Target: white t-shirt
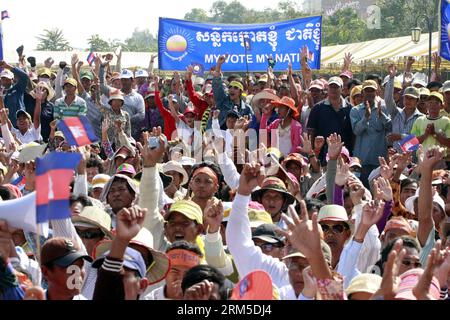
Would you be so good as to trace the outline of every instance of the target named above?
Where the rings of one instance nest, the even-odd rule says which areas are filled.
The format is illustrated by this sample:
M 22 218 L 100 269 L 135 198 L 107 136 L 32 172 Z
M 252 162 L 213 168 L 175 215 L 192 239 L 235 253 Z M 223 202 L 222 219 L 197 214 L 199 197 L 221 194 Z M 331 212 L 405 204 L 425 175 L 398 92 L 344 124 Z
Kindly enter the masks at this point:
M 277 130 L 279 138 L 279 149 L 281 153 L 285 156 L 289 155 L 291 152 L 292 147 L 291 136 L 291 125 L 285 128 L 281 128 L 281 124 Z
M 40 134 L 41 130 L 41 129 L 40 125 L 37 129 L 35 129 L 33 123 L 28 130 L 22 136 L 22 133 L 17 129 L 13 127 L 11 128 L 11 132 L 16 135 L 17 139 L 23 144 L 27 144 L 37 140 L 42 140 L 42 138 Z

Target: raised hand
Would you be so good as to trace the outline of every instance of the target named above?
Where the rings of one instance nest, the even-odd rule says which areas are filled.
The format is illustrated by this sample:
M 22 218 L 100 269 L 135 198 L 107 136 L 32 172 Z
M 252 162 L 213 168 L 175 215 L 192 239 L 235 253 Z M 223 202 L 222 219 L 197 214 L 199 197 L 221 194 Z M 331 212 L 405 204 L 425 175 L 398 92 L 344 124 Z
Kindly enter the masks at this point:
M 383 215 L 384 206 L 384 202 L 382 201 L 370 201 L 364 205 L 361 217 L 361 225 L 366 227 L 367 229 L 374 225 L 380 220 Z
M 303 201 L 300 202 L 300 218 L 293 206 L 288 206 L 289 213 L 292 219 L 289 219 L 286 215 L 282 215 L 283 220 L 288 224 L 288 231 L 286 234 L 292 246 L 304 254 L 307 258 L 312 256 L 320 250 L 320 241 L 323 237 L 323 233 L 320 226 L 317 221 L 317 214 L 313 214 L 311 221 L 306 208 L 306 203 Z
M 400 282 L 399 277 L 399 272 L 402 261 L 407 251 L 403 247 L 403 241 L 400 239 L 395 242 L 395 243 L 393 248 L 389 254 L 388 259 L 384 267 L 383 278 L 379 290 L 373 296 L 383 295 L 384 300 L 394 300 L 396 294 L 398 290 L 398 286 Z
M 316 297 L 317 291 L 317 283 L 316 279 L 313 274 L 311 267 L 312 266 L 308 266 L 302 271 L 304 286 L 302 293 L 305 297 L 312 298 Z
M 220 114 L 220 110 L 219 109 L 215 109 L 213 112 L 212 117 L 212 119 L 218 119 Z
M 335 178 L 335 184 L 341 187 L 344 187 L 346 184 L 350 176 L 350 174 L 349 165 L 345 163 L 338 167 Z
M 79 59 L 77 54 L 76 53 L 72 55 L 71 60 L 71 65 L 74 66 L 79 62 Z
M 208 233 L 212 234 L 217 232 L 221 229 L 220 228 L 223 218 L 224 210 L 223 206 L 222 201 L 218 201 L 214 199 L 210 199 L 207 203 L 204 212 L 204 217 L 205 223 L 209 226 Z
M 47 58 L 44 62 L 45 67 L 47 68 L 51 68 L 54 63 L 54 62 L 53 58 L 49 57 L 50 58 Z
M 301 149 L 301 152 L 308 155 L 313 153 L 312 142 L 311 143 L 311 138 L 305 131 L 302 135 L 303 141 Z
M 192 79 L 193 71 L 193 67 L 194 66 L 190 65 L 187 68 L 187 70 L 185 74 L 185 80 L 187 81 L 191 81 Z
M 427 263 L 424 271 L 416 285 L 413 289 L 413 293 L 417 300 L 432 300 L 436 299 L 432 297 L 429 292 L 430 286 L 433 279 L 434 272 L 438 265 L 441 265 L 443 261 L 443 256 L 441 252 L 441 240 L 438 240 L 428 256 Z M 445 282 L 441 286 L 445 286 Z
M 241 173 L 239 181 L 238 193 L 241 195 L 247 196 L 251 194 L 251 193 L 257 186 L 261 185 L 265 177 L 262 168 L 260 164 L 252 163 L 253 164 L 246 163 Z
M 353 204 L 356 205 L 362 203 L 363 198 L 365 193 L 365 189 L 362 183 L 358 180 L 354 180 L 350 178 L 349 181 L 350 197 L 352 201 Z
M 117 214 L 116 219 L 117 223 L 116 230 L 116 237 L 124 241 L 129 241 L 135 237 L 139 232 L 143 226 L 145 216 L 147 212 L 147 209 L 143 209 L 137 206 L 133 206 L 133 207 L 121 209 Z
M 427 170 L 432 171 L 435 165 L 440 162 L 443 158 L 443 155 L 444 149 L 440 147 L 436 146 L 429 148 L 421 164 L 421 170 Z
M 341 153 L 342 148 L 344 144 L 341 139 L 341 136 L 336 134 L 337 133 L 333 133 L 327 138 L 328 148 L 328 155 L 330 160 L 337 160 Z
M 393 199 L 393 192 L 390 184 L 388 180 L 382 177 L 379 178 L 374 181 L 374 188 L 378 190 L 380 198 L 379 200 L 390 201 L 394 200 Z
M 152 167 L 156 166 L 156 164 L 162 157 L 165 151 L 165 140 L 164 135 L 161 134 L 161 127 L 153 128 L 152 133 L 143 133 L 144 142 L 145 142 L 142 155 L 144 167 Z M 148 142 L 149 135 L 150 136 L 159 138 L 159 147 L 154 149 L 150 149 Z
M 353 61 L 353 57 L 351 53 L 345 53 L 344 56 L 344 65 L 343 70 L 350 70 L 350 66 Z
M 40 102 L 44 101 L 43 100 L 43 96 L 44 96 L 45 89 L 41 88 L 43 87 L 37 86 L 35 90 L 35 99 Z
M 397 74 L 397 69 L 395 65 L 396 64 L 390 64 L 388 67 L 388 73 L 391 78 L 394 78 Z
M 433 52 L 432 56 L 432 60 L 434 64 L 435 70 L 439 70 L 440 68 L 440 67 L 442 60 L 438 52 Z
M 388 166 L 384 157 L 379 157 L 380 169 L 380 176 L 388 180 L 391 180 L 393 176 L 394 172 L 394 163 L 391 161 Z

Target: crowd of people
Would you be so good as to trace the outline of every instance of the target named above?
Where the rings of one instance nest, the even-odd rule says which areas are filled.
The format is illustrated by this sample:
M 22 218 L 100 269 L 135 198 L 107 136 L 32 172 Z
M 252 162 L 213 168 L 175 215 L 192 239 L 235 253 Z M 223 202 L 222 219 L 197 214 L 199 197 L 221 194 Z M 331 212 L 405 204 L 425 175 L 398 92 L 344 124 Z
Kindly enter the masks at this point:
M 50 237 L 11 227 L 6 219 L 0 220 L 0 300 L 227 300 L 245 277 L 259 269 L 270 275 L 273 300 L 448 300 L 450 277 L 450 154 L 450 81 L 441 82 L 439 57 L 435 54 L 432 78 L 412 72 L 413 58 L 409 57 L 402 72 L 390 64 L 385 79 L 374 73 L 360 80 L 352 75 L 352 54 L 346 54 L 341 73 L 331 77 L 315 76 L 308 66 L 306 49 L 301 49 L 302 62 L 297 73 L 290 64 L 288 71 L 276 75 L 270 66 L 265 74 L 243 75 L 221 73 L 228 56 L 221 56 L 214 67 L 202 76 L 191 67 L 170 77 L 159 77 L 153 68 L 154 55 L 147 69 L 121 69 L 119 57 L 117 66 L 110 65 L 114 55 L 96 55 L 92 66 L 86 65 L 74 53 L 69 67 L 63 62 L 56 66 L 50 57 L 41 68 L 27 64 L 22 54 L 16 67 L 1 60 L 0 139 L 0 201 L 14 201 L 36 191 L 36 158 L 51 152 L 73 152 L 81 154 L 81 160 L 74 172 L 69 202 L 71 218 L 50 220 Z M 100 142 L 80 147 L 71 146 L 57 126 L 59 120 L 86 115 Z

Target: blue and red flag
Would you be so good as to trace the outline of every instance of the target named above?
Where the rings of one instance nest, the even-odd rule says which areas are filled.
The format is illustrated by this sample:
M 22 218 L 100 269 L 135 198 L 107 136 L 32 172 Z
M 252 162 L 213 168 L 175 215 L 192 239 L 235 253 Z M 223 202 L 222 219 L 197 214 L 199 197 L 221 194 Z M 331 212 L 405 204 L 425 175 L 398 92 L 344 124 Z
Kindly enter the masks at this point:
M 70 146 L 75 146 L 80 147 L 85 145 L 89 145 L 98 141 L 99 140 L 89 122 L 86 116 L 80 116 L 78 117 L 70 117 L 60 121 L 57 124 L 58 129 L 63 132 L 64 135 L 67 142 Z
M 88 61 L 89 65 L 92 65 L 93 61 L 94 63 L 95 57 L 94 52 L 90 52 L 87 58 L 87 63 Z
M 409 135 L 403 139 L 399 142 L 402 150 L 405 152 L 410 151 L 416 151 L 419 147 L 420 143 L 416 136 L 414 135 Z
M 9 14 L 7 10 L 3 10 L 2 12 L 1 10 L 1 20 L 3 20 L 7 18 L 11 18 L 9 16 Z
M 42 157 L 36 158 L 36 223 L 42 223 L 54 219 L 64 219 L 71 216 L 69 201 L 70 193 L 70 184 L 73 178 L 74 170 L 81 159 L 80 153 L 72 153 L 52 152 Z

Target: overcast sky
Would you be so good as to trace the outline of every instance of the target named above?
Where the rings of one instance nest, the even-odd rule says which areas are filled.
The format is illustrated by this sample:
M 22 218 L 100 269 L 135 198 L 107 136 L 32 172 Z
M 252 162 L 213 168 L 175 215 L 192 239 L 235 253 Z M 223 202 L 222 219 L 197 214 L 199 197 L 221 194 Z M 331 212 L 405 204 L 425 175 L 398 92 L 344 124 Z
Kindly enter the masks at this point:
M 127 0 L 123 1 L 111 0 L 80 0 L 74 1 L 48 0 L 1 0 L 0 9 L 9 11 L 10 19 L 3 20 L 4 47 L 5 51 L 15 50 L 22 43 L 25 47 L 25 51 L 35 49 L 38 42 L 35 37 L 45 29 L 59 28 L 63 30 L 66 38 L 74 48 L 87 48 L 87 39 L 93 34 L 98 33 L 103 39 L 118 39 L 123 40 L 131 35 L 135 28 L 144 29 L 148 28 L 152 33 L 157 34 L 158 28 L 158 17 L 164 17 L 182 19 L 187 12 L 194 7 L 209 10 L 214 0 L 165 0 L 161 1 L 147 0 Z M 239 0 L 244 6 L 260 10 L 268 7 L 275 8 L 280 0 Z

